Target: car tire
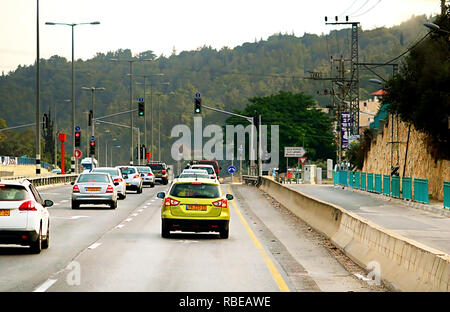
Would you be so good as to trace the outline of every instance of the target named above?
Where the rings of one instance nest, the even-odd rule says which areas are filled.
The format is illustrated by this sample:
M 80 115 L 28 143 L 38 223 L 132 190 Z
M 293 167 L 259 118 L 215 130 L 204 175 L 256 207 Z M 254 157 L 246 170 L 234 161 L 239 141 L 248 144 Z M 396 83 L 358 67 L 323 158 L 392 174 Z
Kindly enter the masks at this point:
M 162 220 L 161 231 L 161 236 L 164 238 L 170 238 L 170 231 L 165 220 Z
M 49 230 L 50 226 L 48 222 L 46 237 L 45 240 L 42 241 L 42 246 L 41 244 L 42 249 L 48 249 L 49 247 L 49 241 L 50 237 Z
M 166 179 L 163 180 L 163 185 L 167 185 L 168 184 L 168 180 Z
M 155 183 L 151 183 L 150 187 L 153 188 L 155 187 Z
M 117 201 L 112 201 L 110 204 L 110 208 L 112 209 L 116 209 L 117 207 Z
M 126 198 L 126 195 L 122 194 L 118 194 L 119 199 L 123 199 L 122 200 Z
M 225 228 L 227 229 L 221 229 L 219 233 L 221 239 L 228 239 L 229 237 L 229 228 Z
M 71 205 L 72 209 L 79 209 L 80 206 L 79 203 L 75 202 L 77 201 L 72 200 L 72 204 Z
M 40 226 L 38 237 L 36 241 L 30 243 L 30 249 L 31 253 L 35 254 L 39 254 L 41 252 L 42 248 L 42 226 Z
M 137 193 L 137 194 L 141 194 L 143 190 L 142 188 L 144 187 L 142 185 L 138 188 Z

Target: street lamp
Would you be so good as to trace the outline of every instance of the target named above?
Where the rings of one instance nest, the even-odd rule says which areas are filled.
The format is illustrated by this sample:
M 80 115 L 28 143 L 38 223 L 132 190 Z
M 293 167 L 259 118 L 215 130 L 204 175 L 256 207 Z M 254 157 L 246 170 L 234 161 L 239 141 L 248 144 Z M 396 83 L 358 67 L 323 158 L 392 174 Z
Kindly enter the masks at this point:
M 92 118 L 91 131 L 91 137 L 92 135 L 95 139 L 94 117 L 94 109 L 95 95 L 95 91 L 100 90 L 98 91 L 103 91 L 106 89 L 103 87 L 83 87 L 80 89 L 84 90 L 91 91 L 91 109 L 92 113 L 91 118 Z
M 442 33 L 450 34 L 450 31 L 448 31 L 444 29 L 440 28 L 440 26 L 436 24 L 429 22 L 424 22 L 426 23 L 422 24 L 433 31 L 437 32 Z
M 72 103 L 72 147 L 71 168 L 71 173 L 75 173 L 75 116 L 75 91 L 74 87 L 75 83 L 74 64 L 74 27 L 80 25 L 98 25 L 101 23 L 97 21 L 93 21 L 95 22 L 81 23 L 63 23 L 47 22 L 44 24 L 49 25 L 56 25 L 71 26 L 72 28 L 72 99 L 71 97 Z
M 113 58 L 109 60 L 115 62 L 124 61 L 129 62 L 130 68 L 129 76 L 130 78 L 130 137 L 131 141 L 130 150 L 130 165 L 133 165 L 133 151 L 134 147 L 133 132 L 133 80 L 133 75 L 132 70 L 133 72 L 132 64 L 137 61 L 152 61 L 152 59 L 132 60 L 134 59 L 125 60 L 121 60 L 114 58 Z

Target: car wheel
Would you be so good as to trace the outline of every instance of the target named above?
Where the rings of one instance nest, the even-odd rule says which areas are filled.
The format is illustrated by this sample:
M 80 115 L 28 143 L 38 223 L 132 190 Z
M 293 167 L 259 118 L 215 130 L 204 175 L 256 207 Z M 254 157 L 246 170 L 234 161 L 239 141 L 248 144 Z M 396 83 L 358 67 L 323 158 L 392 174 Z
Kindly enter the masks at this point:
M 137 194 L 141 194 L 142 192 L 142 184 L 138 189 Z
M 77 209 L 81 206 L 78 205 L 80 204 L 76 202 L 77 201 L 72 200 L 72 204 L 71 205 L 72 209 Z
M 165 220 L 162 220 L 161 231 L 161 236 L 164 238 L 169 238 L 170 236 L 170 231 L 167 225 Z
M 227 239 L 229 236 L 229 228 L 225 228 L 227 229 L 221 229 L 220 232 L 220 238 L 225 239 Z
M 155 187 L 155 183 L 151 183 L 150 187 L 153 188 Z
M 30 249 L 31 253 L 35 254 L 39 254 L 41 252 L 42 248 L 42 225 L 39 230 L 38 239 L 30 244 Z
M 110 204 L 110 208 L 112 209 L 116 209 L 117 207 L 117 201 L 112 201 Z
M 49 232 L 49 228 L 50 226 L 48 222 L 46 237 L 45 240 L 42 241 L 42 249 L 47 249 L 49 246 L 49 238 L 50 240 Z

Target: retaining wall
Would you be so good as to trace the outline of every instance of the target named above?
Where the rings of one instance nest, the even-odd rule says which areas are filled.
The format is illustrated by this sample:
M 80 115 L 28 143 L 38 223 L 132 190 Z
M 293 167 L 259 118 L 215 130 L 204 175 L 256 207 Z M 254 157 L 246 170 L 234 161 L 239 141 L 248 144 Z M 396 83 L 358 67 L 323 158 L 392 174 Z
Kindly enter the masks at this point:
M 290 189 L 270 179 L 263 178 L 259 187 L 307 223 L 317 231 L 325 235 L 339 248 L 347 254 L 350 258 L 361 266 L 370 270 L 372 275 L 378 274 L 381 279 L 387 286 L 399 291 L 450 291 L 449 281 L 450 271 L 450 256 L 441 251 L 434 249 L 385 229 L 370 221 L 365 219 L 338 206 L 323 201 L 295 190 Z

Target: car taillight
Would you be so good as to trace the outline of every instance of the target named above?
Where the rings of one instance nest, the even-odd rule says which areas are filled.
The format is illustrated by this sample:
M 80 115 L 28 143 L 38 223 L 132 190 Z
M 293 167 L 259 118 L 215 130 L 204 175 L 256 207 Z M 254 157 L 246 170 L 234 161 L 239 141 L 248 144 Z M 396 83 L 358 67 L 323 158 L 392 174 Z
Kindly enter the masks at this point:
M 37 210 L 33 201 L 31 200 L 30 200 L 23 203 L 19 206 L 19 210 L 22 211 L 37 211 Z
M 140 177 L 139 173 L 138 175 L 137 173 L 133 178 L 135 179 Z
M 123 179 L 121 178 L 117 178 L 112 181 L 116 182 L 123 182 Z
M 146 174 L 149 176 L 153 176 L 153 174 L 151 173 Z
M 80 191 L 78 185 L 74 185 L 73 188 L 73 193 L 79 193 Z
M 166 174 L 166 170 L 163 169 L 162 172 L 162 174 Z
M 107 193 L 113 193 L 113 187 L 110 185 L 108 185 L 106 192 Z
M 181 202 L 176 200 L 175 200 L 169 197 L 165 198 L 165 200 L 164 205 L 167 206 L 176 206 Z
M 223 199 L 216 201 L 211 204 L 214 204 L 212 205 L 216 207 L 227 208 L 227 200 Z

